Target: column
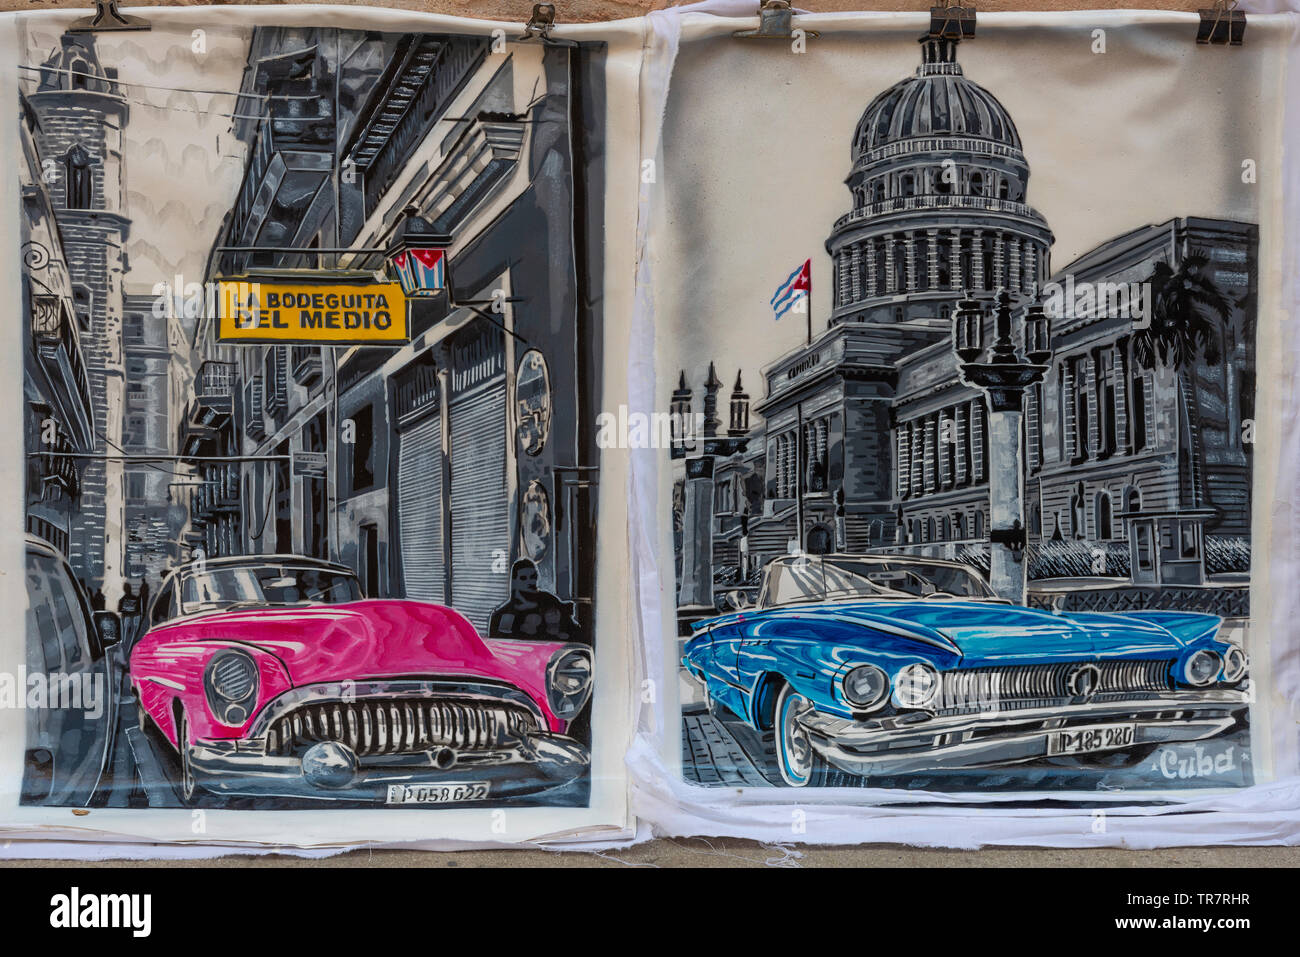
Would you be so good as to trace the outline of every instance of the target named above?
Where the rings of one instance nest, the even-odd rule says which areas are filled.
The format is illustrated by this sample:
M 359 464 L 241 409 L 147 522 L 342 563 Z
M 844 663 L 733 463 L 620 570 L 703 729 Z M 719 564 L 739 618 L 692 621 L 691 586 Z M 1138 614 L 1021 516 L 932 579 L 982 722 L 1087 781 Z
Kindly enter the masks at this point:
M 861 261 L 862 257 L 862 242 L 857 242 L 851 247 L 850 260 L 850 302 L 859 302 L 863 297 Z
M 1008 254 L 1009 266 L 1009 287 L 1014 290 L 1024 291 L 1026 287 L 1022 282 L 1022 240 L 1018 237 L 1013 236 L 1008 238 L 1009 250 Z
M 878 278 L 877 274 L 875 249 L 876 243 L 875 238 L 871 238 L 866 241 L 866 265 L 867 269 L 866 296 L 874 296 L 879 294 Z
M 927 229 L 926 233 L 928 241 L 927 250 L 927 261 L 928 287 L 932 290 L 939 289 L 938 229 Z
M 961 249 L 961 229 L 953 228 L 950 251 L 950 287 L 954 290 L 961 291 L 969 279 L 961 275 L 960 261 Z
M 905 233 L 904 244 L 905 268 L 904 272 L 905 276 L 906 292 L 913 292 L 917 290 L 917 283 L 915 255 L 915 240 L 912 232 Z
M 974 290 L 983 290 L 985 287 L 984 260 L 983 256 L 984 248 L 983 229 L 974 229 L 971 248 L 972 254 L 972 275 L 969 286 Z
M 885 243 L 885 276 L 879 290 L 882 294 L 897 291 L 892 288 L 895 273 L 894 270 L 894 244 L 890 235 L 881 237 L 881 241 Z
M 992 284 L 995 288 L 1007 288 L 1009 285 L 1005 268 L 1005 242 L 1002 234 L 998 233 L 994 235 L 993 256 L 993 265 L 994 275 Z
M 990 507 L 990 529 L 1010 529 L 1018 522 L 1023 522 L 1023 477 L 1020 455 L 1022 413 L 1018 394 L 1016 401 L 1013 407 L 996 402 L 991 403 L 988 419 L 988 447 L 990 474 L 996 478 L 989 483 Z M 998 595 L 1017 604 L 1024 604 L 1026 561 L 1016 562 L 1009 548 L 996 544 L 990 546 L 990 585 Z

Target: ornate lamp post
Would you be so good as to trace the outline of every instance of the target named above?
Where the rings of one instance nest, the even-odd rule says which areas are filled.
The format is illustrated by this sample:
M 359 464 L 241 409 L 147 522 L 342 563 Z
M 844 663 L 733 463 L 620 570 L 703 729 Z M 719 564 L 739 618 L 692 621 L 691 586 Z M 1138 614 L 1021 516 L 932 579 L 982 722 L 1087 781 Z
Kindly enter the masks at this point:
M 1040 304 L 1029 304 L 1023 316 L 1023 348 L 1019 350 L 1013 338 L 1012 296 L 1005 288 L 997 293 L 994 315 L 994 342 L 986 354 L 984 342 L 985 316 L 979 303 L 968 295 L 960 301 L 954 319 L 953 348 L 958 357 L 961 381 L 984 391 L 988 398 L 989 413 L 987 444 L 989 451 L 990 513 L 990 583 L 997 594 L 1018 604 L 1024 604 L 1026 576 L 1023 558 L 1027 542 L 1024 515 L 1024 474 L 1021 453 L 1021 428 L 1024 389 L 1044 379 L 1051 353 L 1049 324 Z

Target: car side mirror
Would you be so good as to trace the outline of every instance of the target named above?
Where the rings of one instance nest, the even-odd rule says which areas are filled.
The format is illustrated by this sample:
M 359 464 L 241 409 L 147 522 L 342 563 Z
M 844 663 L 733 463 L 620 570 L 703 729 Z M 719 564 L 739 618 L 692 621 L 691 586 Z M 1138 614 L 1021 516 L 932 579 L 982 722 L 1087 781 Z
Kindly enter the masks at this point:
M 732 609 L 740 611 L 752 607 L 752 603 L 746 593 L 737 591 L 727 593 L 727 600 Z
M 93 620 L 101 649 L 106 649 L 120 643 L 122 627 L 119 613 L 112 611 L 103 610 L 93 612 Z

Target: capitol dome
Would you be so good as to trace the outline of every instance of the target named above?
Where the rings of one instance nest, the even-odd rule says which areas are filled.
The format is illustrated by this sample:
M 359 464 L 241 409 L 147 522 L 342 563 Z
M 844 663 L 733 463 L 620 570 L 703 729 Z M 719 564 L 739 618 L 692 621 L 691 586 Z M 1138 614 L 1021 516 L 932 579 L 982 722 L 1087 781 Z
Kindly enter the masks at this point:
M 966 77 L 956 59 L 957 40 L 922 37 L 922 61 L 914 75 L 895 84 L 871 100 L 853 132 L 851 166 L 845 182 L 853 201 L 850 210 L 834 222 L 826 247 L 833 264 L 833 322 L 921 323 L 942 330 L 957 299 L 966 294 L 991 297 L 1000 289 L 1026 295 L 1049 275 L 1052 235 L 1044 218 L 1026 201 L 1030 169 L 1018 131 L 1006 108 L 988 91 Z
M 867 152 L 898 141 L 922 136 L 957 136 L 991 140 L 1019 150 L 1021 143 L 1014 123 L 1006 110 L 991 93 L 965 77 L 955 58 L 956 42 L 925 37 L 923 41 L 923 59 L 914 76 L 899 82 L 876 97 L 867 108 L 858 124 L 853 141 L 854 160 Z

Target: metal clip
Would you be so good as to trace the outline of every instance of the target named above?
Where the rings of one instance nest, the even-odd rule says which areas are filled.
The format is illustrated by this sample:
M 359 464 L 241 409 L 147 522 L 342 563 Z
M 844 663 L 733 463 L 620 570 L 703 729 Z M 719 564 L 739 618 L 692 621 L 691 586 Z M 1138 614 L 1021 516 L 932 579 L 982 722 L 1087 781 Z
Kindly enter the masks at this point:
M 525 26 L 525 32 L 520 40 L 537 39 L 545 42 L 551 39 L 550 35 L 555 23 L 555 5 L 550 3 L 538 3 L 533 6 L 531 17 Z
M 762 0 L 758 11 L 760 22 L 758 30 L 735 31 L 732 37 L 746 39 L 756 39 L 793 40 L 795 36 L 793 25 L 793 10 L 788 0 Z M 800 28 L 801 35 L 806 38 L 815 38 L 820 35 L 817 31 Z
M 976 33 L 976 9 L 972 6 L 968 8 L 957 3 L 931 7 L 931 18 L 928 36 L 933 39 L 965 40 L 974 38 Z
M 1215 45 L 1242 45 L 1246 26 L 1246 12 L 1236 10 L 1237 0 L 1216 0 L 1214 8 L 1198 10 L 1200 20 L 1196 40 L 1196 44 Z
M 120 13 L 118 9 L 117 0 L 94 0 L 96 9 L 93 16 L 74 21 L 66 30 L 70 33 L 106 32 L 151 30 L 151 23 L 144 18 Z

